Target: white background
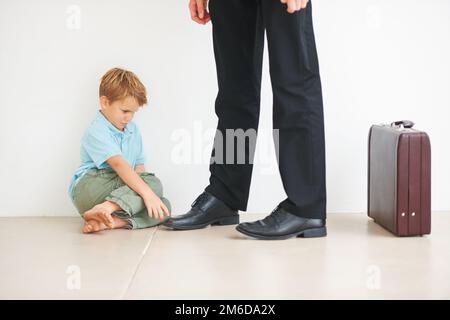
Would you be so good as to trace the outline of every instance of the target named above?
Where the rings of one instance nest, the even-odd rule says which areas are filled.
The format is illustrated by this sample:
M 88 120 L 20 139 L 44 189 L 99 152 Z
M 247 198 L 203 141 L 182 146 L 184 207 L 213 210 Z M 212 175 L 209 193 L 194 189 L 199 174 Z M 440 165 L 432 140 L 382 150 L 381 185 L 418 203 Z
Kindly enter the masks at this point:
M 166 197 L 171 200 L 175 214 L 183 214 L 208 183 L 208 157 L 200 158 L 202 153 L 209 155 L 212 142 L 211 132 L 215 130 L 217 121 L 214 111 L 217 84 L 212 45 L 211 24 L 202 26 L 190 21 L 187 0 L 22 1 L 0 0 L 0 178 L 0 216 L 69 216 L 77 214 L 67 194 L 70 179 L 79 164 L 79 143 L 84 130 L 92 120 L 98 107 L 98 86 L 100 77 L 111 67 L 119 66 L 133 70 L 147 86 L 150 94 L 149 105 L 137 113 L 135 120 L 141 129 L 148 157 L 147 168 L 158 175 L 164 183 Z M 450 0 L 421 1 L 417 0 L 314 0 L 313 5 L 314 23 L 323 85 L 326 141 L 328 212 L 365 212 L 367 197 L 367 136 L 370 125 L 404 119 L 414 120 L 416 128 L 429 133 L 432 147 L 432 207 L 433 211 L 450 210 L 449 122 L 450 114 Z M 275 155 L 264 150 L 271 145 L 271 92 L 267 54 L 264 63 L 260 130 L 248 212 L 270 212 L 285 196 L 277 170 L 268 170 L 275 162 Z M 191 138 L 190 156 L 182 163 L 173 155 L 182 142 L 174 138 L 181 132 Z M 185 139 L 182 146 L 190 146 Z

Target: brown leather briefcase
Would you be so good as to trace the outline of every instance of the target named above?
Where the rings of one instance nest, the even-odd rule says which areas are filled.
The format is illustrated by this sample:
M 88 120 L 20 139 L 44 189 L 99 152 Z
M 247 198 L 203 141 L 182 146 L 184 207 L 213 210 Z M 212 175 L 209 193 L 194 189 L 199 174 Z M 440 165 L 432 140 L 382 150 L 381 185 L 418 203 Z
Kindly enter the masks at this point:
M 430 234 L 431 230 L 431 150 L 430 141 L 427 133 L 411 128 L 415 125 L 412 121 L 404 120 L 388 124 L 372 125 L 369 132 L 368 140 L 368 215 L 377 223 L 398 236 L 409 236 Z

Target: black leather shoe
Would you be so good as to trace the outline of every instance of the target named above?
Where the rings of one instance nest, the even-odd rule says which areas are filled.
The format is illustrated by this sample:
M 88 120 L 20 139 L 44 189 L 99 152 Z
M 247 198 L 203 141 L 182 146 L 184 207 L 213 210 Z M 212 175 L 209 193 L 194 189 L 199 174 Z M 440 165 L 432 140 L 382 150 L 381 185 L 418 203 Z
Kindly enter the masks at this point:
M 222 201 L 211 194 L 204 191 L 192 204 L 189 213 L 171 218 L 162 224 L 165 226 L 177 230 L 188 230 L 204 228 L 210 225 L 230 225 L 239 223 L 239 216 L 237 211 L 230 208 Z
M 319 237 L 323 237 L 327 235 L 325 219 L 312 219 L 299 217 L 290 213 L 279 206 L 273 210 L 271 214 L 264 219 L 248 223 L 242 223 L 237 226 L 236 230 L 248 236 L 259 239 L 270 240 L 281 240 L 293 237 L 302 237 L 306 238 Z

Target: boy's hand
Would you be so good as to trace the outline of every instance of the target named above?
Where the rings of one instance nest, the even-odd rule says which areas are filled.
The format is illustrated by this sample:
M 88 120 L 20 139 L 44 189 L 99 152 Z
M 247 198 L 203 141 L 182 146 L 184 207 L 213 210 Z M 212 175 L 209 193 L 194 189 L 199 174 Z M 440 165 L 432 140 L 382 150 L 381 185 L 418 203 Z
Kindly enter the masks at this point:
M 163 203 L 159 197 L 154 194 L 150 194 L 142 198 L 148 211 L 149 217 L 157 219 L 164 220 L 165 216 L 170 216 L 170 213 L 168 209 L 164 203 Z
M 309 0 L 280 0 L 282 4 L 287 4 L 287 12 L 289 13 L 293 13 L 302 9 L 306 8 L 307 4 Z
M 190 0 L 189 5 L 190 12 L 192 20 L 198 23 L 203 25 L 207 23 L 211 20 L 210 15 L 207 9 L 208 0 Z

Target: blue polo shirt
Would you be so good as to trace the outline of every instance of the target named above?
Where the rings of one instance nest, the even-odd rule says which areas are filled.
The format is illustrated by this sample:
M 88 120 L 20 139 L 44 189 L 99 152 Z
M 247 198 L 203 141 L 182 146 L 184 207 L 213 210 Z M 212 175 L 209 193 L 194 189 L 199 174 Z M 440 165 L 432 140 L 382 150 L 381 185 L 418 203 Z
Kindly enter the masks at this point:
M 69 189 L 69 195 L 73 201 L 74 189 L 77 183 L 86 172 L 93 168 L 102 169 L 112 168 L 105 162 L 110 158 L 117 155 L 121 155 L 132 167 L 145 163 L 145 158 L 140 131 L 134 122 L 129 122 L 123 132 L 116 128 L 99 110 L 95 118 L 85 132 L 82 138 L 81 143 L 80 155 L 81 159 L 81 165 L 76 171 L 72 178 Z

